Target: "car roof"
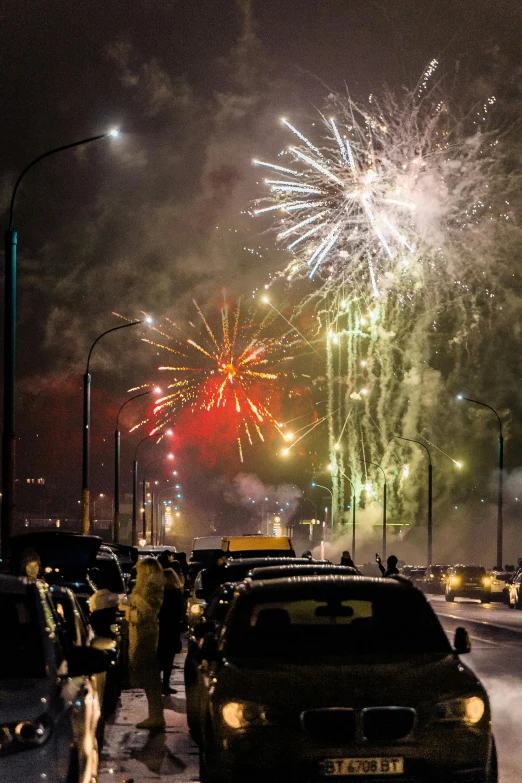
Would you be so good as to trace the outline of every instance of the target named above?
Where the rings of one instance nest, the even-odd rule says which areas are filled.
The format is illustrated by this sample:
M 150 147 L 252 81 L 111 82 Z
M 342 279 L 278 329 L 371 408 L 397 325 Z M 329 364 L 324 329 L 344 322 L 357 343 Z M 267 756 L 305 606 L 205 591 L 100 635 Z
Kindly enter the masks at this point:
M 22 595 L 27 593 L 30 586 L 34 583 L 33 580 L 28 580 L 27 578 L 8 574 L 0 574 L 0 592 L 14 594 L 18 594 Z
M 345 588 L 354 593 L 388 592 L 397 593 L 403 592 L 421 594 L 407 579 L 357 576 L 347 576 L 336 574 L 322 575 L 301 576 L 263 581 L 256 581 L 248 580 L 239 584 L 236 589 L 240 595 L 246 595 L 258 600 L 264 600 L 268 597 L 275 598 L 290 598 L 294 596 L 326 596 L 337 593 Z
M 320 575 L 338 573 L 346 576 L 358 574 L 357 570 L 352 567 L 326 563 L 295 563 L 288 565 L 284 565 L 261 567 L 257 567 L 252 570 L 250 574 L 251 578 L 255 580 L 270 579 L 277 578 L 280 574 L 280 578 L 301 575 Z
M 230 567 L 235 565 L 250 566 L 251 568 L 267 566 L 286 566 L 294 564 L 316 564 L 320 563 L 327 564 L 329 561 L 315 561 L 308 558 L 276 557 L 253 557 L 249 558 L 229 558 L 225 566 Z

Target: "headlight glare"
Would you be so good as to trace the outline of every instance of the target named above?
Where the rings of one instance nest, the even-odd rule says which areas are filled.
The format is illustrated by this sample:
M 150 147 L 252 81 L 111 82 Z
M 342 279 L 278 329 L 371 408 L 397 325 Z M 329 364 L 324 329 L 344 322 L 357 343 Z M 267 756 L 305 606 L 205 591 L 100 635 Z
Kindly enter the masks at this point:
M 483 577 L 482 581 L 483 585 L 487 587 L 491 586 L 492 581 L 491 578 L 486 576 L 487 577 Z
M 438 704 L 438 720 L 445 722 L 462 722 L 468 725 L 475 725 L 481 720 L 485 712 L 485 703 L 483 699 L 476 696 L 465 698 L 459 698 L 446 701 Z
M 227 726 L 233 729 L 243 729 L 250 726 L 261 725 L 267 725 L 269 722 L 266 715 L 266 709 L 264 706 L 247 702 L 229 702 L 222 706 L 221 712 L 223 719 Z
M 455 575 L 450 578 L 450 584 L 454 586 L 458 585 L 460 582 L 460 577 L 459 577 Z
M 190 608 L 190 613 L 193 615 L 199 615 L 203 613 L 203 607 L 199 604 L 192 604 Z

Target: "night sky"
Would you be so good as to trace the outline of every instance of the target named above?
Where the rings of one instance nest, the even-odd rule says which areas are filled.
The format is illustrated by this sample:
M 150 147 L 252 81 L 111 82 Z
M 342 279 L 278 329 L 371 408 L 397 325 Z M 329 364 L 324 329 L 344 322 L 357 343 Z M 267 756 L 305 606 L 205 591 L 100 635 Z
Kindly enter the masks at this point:
M 282 265 L 280 252 L 244 212 L 259 193 L 252 157 L 272 158 L 285 142 L 277 119 L 287 115 L 296 123 L 313 121 L 329 89 L 348 89 L 359 100 L 383 84 L 413 86 L 432 57 L 438 57 L 456 90 L 484 92 L 521 73 L 520 40 L 522 5 L 514 0 L 381 0 L 179 0 L 89 0 L 3 0 L 0 6 L 0 102 L 2 118 L 0 197 L 4 225 L 13 182 L 27 162 L 47 149 L 119 127 L 123 136 L 49 158 L 29 174 L 18 196 L 14 223 L 19 233 L 18 448 L 18 477 L 45 476 L 50 489 L 49 515 L 74 513 L 81 489 L 81 384 L 89 345 L 99 333 L 120 323 L 111 313 L 137 319 L 145 313 L 182 322 L 193 316 L 191 299 L 195 297 L 208 314 L 217 313 L 223 285 L 232 296 L 251 296 Z M 107 338 L 96 349 L 93 361 L 93 434 L 92 493 L 112 492 L 112 437 L 116 413 L 129 388 L 157 379 L 158 356 L 138 338 L 146 333 L 138 327 Z M 218 494 L 241 465 L 202 466 L 188 434 L 180 451 L 188 499 L 195 511 L 215 503 L 215 495 L 201 493 L 202 480 Z M 255 448 L 243 466 L 270 483 L 296 482 L 301 478 L 292 468 L 272 464 L 274 449 Z M 138 434 L 123 437 L 123 470 L 129 491 L 128 472 Z M 127 406 L 126 428 L 145 416 L 147 406 Z M 521 108 L 514 99 L 505 103 L 506 114 Z M 262 248 L 260 259 L 243 248 Z

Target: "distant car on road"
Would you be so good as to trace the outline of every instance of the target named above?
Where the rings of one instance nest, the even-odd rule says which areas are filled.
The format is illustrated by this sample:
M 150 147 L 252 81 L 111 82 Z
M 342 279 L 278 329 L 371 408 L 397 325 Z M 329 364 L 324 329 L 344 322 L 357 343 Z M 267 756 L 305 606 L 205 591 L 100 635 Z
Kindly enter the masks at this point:
M 491 601 L 498 601 L 508 603 L 509 591 L 508 586 L 514 576 L 514 572 L 510 571 L 497 571 L 493 570 L 487 574 L 491 579 Z
M 420 567 L 416 566 L 411 569 L 408 577 L 412 582 L 415 586 L 420 587 L 423 585 L 426 572 L 426 567 Z
M 452 603 L 456 597 L 461 597 L 478 599 L 483 603 L 491 603 L 491 577 L 487 575 L 486 570 L 483 566 L 469 565 L 455 565 L 449 569 L 446 581 L 445 594 L 445 600 Z
M 198 676 L 201 688 L 195 727 L 200 734 L 200 780 L 204 783 L 237 783 L 247 781 L 319 781 L 327 778 L 377 780 L 497 781 L 496 758 L 488 696 L 476 676 L 458 658 L 471 647 L 465 628 L 457 628 L 453 649 L 425 596 L 406 581 L 333 575 L 241 582 L 237 587 L 218 636 L 211 635 L 203 641 Z
M 106 653 L 85 645 L 68 644 L 61 634 L 60 622 L 45 582 L 0 574 L 0 626 L 3 630 L 0 650 L 0 782 L 8 783 L 91 783 L 97 779 L 98 761 L 97 728 L 100 715 L 100 705 L 94 677 L 104 671 L 108 662 Z
M 447 565 L 432 565 L 427 568 L 422 581 L 422 587 L 425 592 L 429 593 L 444 594 L 448 570 L 451 566 Z

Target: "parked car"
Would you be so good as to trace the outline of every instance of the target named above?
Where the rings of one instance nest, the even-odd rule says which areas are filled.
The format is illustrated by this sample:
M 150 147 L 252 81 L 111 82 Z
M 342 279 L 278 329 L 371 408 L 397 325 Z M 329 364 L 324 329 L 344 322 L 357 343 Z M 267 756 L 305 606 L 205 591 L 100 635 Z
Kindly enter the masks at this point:
M 67 648 L 60 631 L 60 623 L 45 582 L 7 575 L 0 575 L 0 626 L 3 630 L 0 649 L 0 783 L 91 783 L 96 780 L 98 764 L 97 728 L 100 715 L 100 704 L 94 676 L 104 671 L 108 663 L 106 653 L 84 644 Z
M 115 597 L 126 592 L 124 578 L 115 554 L 99 537 L 61 531 L 42 531 L 16 536 L 11 539 L 12 565 L 15 569 L 25 549 L 32 548 L 40 555 L 45 580 L 48 584 L 69 588 L 75 595 L 81 608 L 98 636 L 112 638 L 116 643 L 116 665 L 109 669 L 107 677 L 107 688 L 112 697 L 106 704 L 107 711 L 111 703 L 115 707 L 127 669 L 128 634 L 123 613 L 118 610 L 117 601 L 101 610 L 91 613 L 92 598 L 96 592 L 108 591 Z
M 448 570 L 451 566 L 447 565 L 432 565 L 427 567 L 422 582 L 422 587 L 426 593 L 444 594 Z
M 514 572 L 510 571 L 500 571 L 492 570 L 487 574 L 491 579 L 491 601 L 497 601 L 507 603 L 509 595 L 508 584 L 514 576 Z
M 218 635 L 205 638 L 198 675 L 202 694 L 196 723 L 200 734 L 200 780 L 204 783 L 251 781 L 315 780 L 335 776 L 382 780 L 386 775 L 399 780 L 470 780 L 497 783 L 496 758 L 488 696 L 476 676 L 458 658 L 471 649 L 466 629 L 457 628 L 453 649 L 425 596 L 406 581 L 332 575 L 243 582 L 235 587 L 234 597 Z
M 483 603 L 490 603 L 491 599 L 491 577 L 487 575 L 485 568 L 483 566 L 469 565 L 454 565 L 448 571 L 445 589 L 445 600 L 452 603 L 456 597 L 474 598 L 479 600 Z
M 215 636 L 220 631 L 233 597 L 236 583 L 228 582 L 220 587 L 206 609 L 204 619 L 197 625 L 193 626 L 189 637 L 184 669 L 187 716 L 187 721 L 191 735 L 197 742 L 200 736 L 197 726 L 197 718 L 200 695 L 197 672 L 198 668 L 202 662 L 201 651 L 205 638 L 211 635 Z M 261 567 L 257 567 L 247 572 L 237 570 L 234 575 L 240 578 L 247 578 L 254 581 L 287 578 L 293 576 L 305 576 L 338 573 L 344 575 L 357 575 L 357 571 L 349 567 L 320 562 L 292 563 L 288 565 L 282 561 L 280 565 L 272 565 Z M 268 562 L 273 562 L 273 558 Z
M 410 570 L 408 577 L 411 581 L 416 587 L 420 587 L 423 585 L 426 572 L 426 567 L 420 567 L 416 566 Z
M 507 606 L 512 609 L 522 609 L 522 590 L 521 586 L 522 582 L 522 571 L 518 571 L 515 575 L 511 574 L 513 577 L 512 581 L 507 585 L 508 597 Z
M 308 565 L 316 563 L 325 563 L 329 561 L 312 561 L 308 558 L 268 557 L 251 557 L 253 558 L 236 559 L 232 558 L 228 560 L 223 570 L 222 583 L 229 582 L 238 582 L 242 580 L 255 568 L 266 566 L 276 567 L 280 565 L 301 564 Z M 203 618 L 207 604 L 206 596 L 203 587 L 205 569 L 202 569 L 195 578 L 193 595 L 189 597 L 187 609 L 189 626 L 193 626 Z

